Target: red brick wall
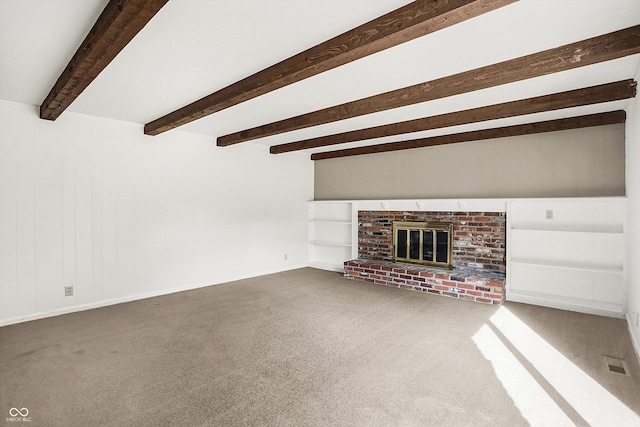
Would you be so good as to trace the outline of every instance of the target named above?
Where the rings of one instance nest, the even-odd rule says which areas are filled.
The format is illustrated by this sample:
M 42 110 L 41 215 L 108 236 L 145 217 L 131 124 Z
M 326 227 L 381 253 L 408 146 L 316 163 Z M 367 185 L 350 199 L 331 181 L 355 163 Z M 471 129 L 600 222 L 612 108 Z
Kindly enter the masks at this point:
M 506 272 L 506 212 L 433 212 L 411 211 L 358 211 L 358 240 L 359 258 L 383 261 L 391 261 L 393 257 L 393 238 L 392 225 L 394 221 L 439 222 L 452 222 L 454 228 L 453 251 L 453 261 L 454 267 L 469 267 L 502 272 Z

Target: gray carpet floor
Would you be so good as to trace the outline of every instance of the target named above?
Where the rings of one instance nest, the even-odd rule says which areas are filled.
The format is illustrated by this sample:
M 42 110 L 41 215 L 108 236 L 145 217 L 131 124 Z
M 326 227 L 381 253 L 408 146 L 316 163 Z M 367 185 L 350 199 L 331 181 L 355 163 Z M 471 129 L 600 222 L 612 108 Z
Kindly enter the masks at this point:
M 8 420 L 11 408 L 28 408 L 31 426 L 386 426 L 634 425 L 640 418 L 640 370 L 623 320 L 512 303 L 496 307 L 348 280 L 335 273 L 307 268 L 0 328 L 0 420 L 7 425 L 26 425 Z M 606 357 L 624 360 L 625 374 L 609 371 Z

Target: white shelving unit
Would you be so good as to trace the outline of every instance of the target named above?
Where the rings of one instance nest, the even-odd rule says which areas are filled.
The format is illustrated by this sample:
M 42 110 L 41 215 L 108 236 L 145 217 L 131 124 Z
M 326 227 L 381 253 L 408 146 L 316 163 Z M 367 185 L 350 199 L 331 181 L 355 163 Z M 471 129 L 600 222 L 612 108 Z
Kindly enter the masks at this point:
M 334 271 L 343 271 L 343 263 L 348 260 L 357 258 L 357 213 L 352 202 L 326 201 L 309 202 L 308 235 L 309 266 L 317 268 Z
M 582 199 L 576 200 L 558 199 L 512 201 L 508 202 L 507 225 L 508 229 L 507 254 L 508 267 L 507 284 L 507 300 L 516 301 L 584 312 L 619 317 L 624 314 L 626 297 L 624 280 L 625 246 L 624 230 L 625 212 L 625 199 L 613 199 Z

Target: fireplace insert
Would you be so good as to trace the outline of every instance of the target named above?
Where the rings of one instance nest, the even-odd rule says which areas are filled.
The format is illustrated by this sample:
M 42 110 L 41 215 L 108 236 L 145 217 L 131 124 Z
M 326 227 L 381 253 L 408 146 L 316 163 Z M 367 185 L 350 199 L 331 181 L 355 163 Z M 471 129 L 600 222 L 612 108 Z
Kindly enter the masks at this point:
M 452 269 L 453 267 L 452 251 L 453 233 L 453 223 L 427 222 L 393 222 L 393 244 L 394 262 L 401 262 L 419 264 Z

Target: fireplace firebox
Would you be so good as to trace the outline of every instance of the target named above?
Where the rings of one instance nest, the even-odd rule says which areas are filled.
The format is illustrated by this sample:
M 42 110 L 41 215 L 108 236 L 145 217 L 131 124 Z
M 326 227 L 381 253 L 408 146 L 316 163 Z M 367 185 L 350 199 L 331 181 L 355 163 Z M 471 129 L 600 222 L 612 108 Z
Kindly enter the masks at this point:
M 453 242 L 453 223 L 427 222 L 403 222 L 395 221 L 393 224 L 393 261 L 407 263 L 418 264 L 449 269 L 453 269 L 453 258 L 452 254 Z

